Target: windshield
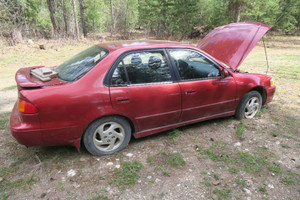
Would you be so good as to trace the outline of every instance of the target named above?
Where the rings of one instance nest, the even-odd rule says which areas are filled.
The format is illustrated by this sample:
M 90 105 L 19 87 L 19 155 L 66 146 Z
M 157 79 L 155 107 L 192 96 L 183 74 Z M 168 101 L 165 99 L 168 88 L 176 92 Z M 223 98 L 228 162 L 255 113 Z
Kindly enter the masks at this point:
M 58 72 L 58 77 L 62 80 L 69 82 L 71 82 L 75 81 L 79 79 L 89 71 L 98 63 L 108 54 L 108 50 L 105 49 L 98 46 L 92 46 L 68 60 L 63 63 L 56 68 L 55 71 Z

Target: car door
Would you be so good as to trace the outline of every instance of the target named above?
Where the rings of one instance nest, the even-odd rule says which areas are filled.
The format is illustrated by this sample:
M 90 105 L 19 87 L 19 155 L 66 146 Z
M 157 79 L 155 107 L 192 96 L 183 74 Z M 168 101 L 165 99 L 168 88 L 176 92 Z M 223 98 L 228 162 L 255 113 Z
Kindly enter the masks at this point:
M 180 80 L 179 84 L 181 89 L 182 99 L 182 112 L 181 121 L 190 121 L 201 118 L 207 118 L 229 113 L 233 114 L 234 113 L 236 97 L 236 84 L 234 78 L 228 74 L 228 76 L 224 78 L 221 77 L 220 73 L 223 68 L 199 52 L 191 49 L 169 49 L 168 52 L 172 61 L 173 61 Z
M 172 124 L 178 123 L 181 112 L 181 97 L 179 84 L 172 81 L 172 77 L 169 64 L 167 61 L 164 50 L 158 49 L 160 50 L 141 50 L 128 53 L 122 56 L 114 67 L 110 82 L 110 93 L 112 105 L 114 109 L 123 114 L 129 116 L 135 120 L 138 126 L 138 131 L 147 130 Z

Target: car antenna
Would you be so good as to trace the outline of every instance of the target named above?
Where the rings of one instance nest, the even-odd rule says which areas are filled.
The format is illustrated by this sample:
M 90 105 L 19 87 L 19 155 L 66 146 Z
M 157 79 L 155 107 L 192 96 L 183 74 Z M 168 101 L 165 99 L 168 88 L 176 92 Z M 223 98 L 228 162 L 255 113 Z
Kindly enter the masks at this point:
M 265 44 L 264 40 L 264 36 L 262 39 L 264 47 L 265 57 L 266 57 L 267 67 L 266 74 L 267 74 L 269 69 L 269 65 L 267 53 Z

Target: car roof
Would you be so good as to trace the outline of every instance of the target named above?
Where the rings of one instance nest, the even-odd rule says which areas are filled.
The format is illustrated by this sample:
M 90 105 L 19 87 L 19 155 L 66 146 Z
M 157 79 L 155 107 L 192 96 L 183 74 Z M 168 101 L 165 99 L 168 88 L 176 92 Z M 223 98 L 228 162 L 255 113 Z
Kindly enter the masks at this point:
M 146 41 L 136 40 L 133 40 L 129 41 L 116 41 L 101 43 L 97 45 L 99 46 L 109 50 L 110 52 L 118 50 L 128 50 L 139 49 L 156 48 L 175 47 L 189 47 L 195 48 L 195 47 L 190 45 L 177 42 L 160 40 Z

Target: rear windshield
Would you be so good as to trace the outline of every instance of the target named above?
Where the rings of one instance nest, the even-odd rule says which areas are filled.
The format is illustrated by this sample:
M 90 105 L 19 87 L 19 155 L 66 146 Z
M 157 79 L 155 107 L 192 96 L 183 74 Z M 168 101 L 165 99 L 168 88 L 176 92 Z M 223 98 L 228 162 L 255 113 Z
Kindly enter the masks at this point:
M 57 67 L 55 70 L 58 74 L 59 78 L 64 81 L 71 82 L 75 81 L 79 79 L 88 72 L 98 63 L 108 54 L 108 50 L 105 49 L 98 46 L 93 46 L 76 55 L 70 59 L 66 61 Z

